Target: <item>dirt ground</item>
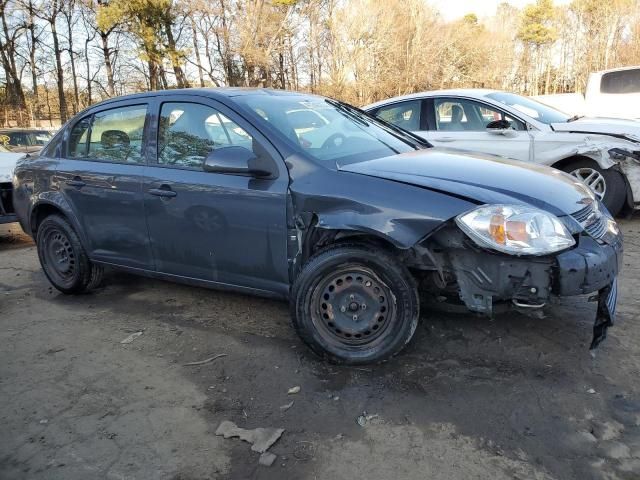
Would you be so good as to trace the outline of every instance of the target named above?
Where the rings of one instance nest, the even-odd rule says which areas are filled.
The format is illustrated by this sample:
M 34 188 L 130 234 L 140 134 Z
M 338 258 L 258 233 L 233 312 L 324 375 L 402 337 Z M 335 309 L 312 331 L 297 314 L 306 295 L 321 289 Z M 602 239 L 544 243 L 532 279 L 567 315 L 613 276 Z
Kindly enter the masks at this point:
M 539 321 L 511 313 L 491 321 L 471 316 L 424 313 L 415 338 L 406 351 L 383 367 L 343 368 L 323 364 L 307 351 L 289 327 L 288 308 L 284 303 L 149 280 L 114 272 L 107 273 L 105 286 L 91 294 L 69 298 L 52 289 L 40 269 L 33 243 L 14 225 L 0 226 L 0 479 L 14 479 L 319 479 L 548 479 L 640 479 L 640 328 L 638 324 L 640 273 L 640 218 L 621 222 L 626 236 L 625 265 L 620 284 L 619 321 L 594 357 L 588 351 L 595 305 L 582 298 L 561 302 L 549 317 Z M 214 436 L 222 420 L 230 420 L 245 428 L 278 427 L 286 430 L 270 451 L 279 456 L 271 467 L 262 466 L 247 442 Z M 219 354 L 228 355 L 201 366 L 184 365 Z M 127 345 L 120 342 L 134 332 L 144 332 Z M 301 387 L 298 394 L 286 393 L 293 386 Z

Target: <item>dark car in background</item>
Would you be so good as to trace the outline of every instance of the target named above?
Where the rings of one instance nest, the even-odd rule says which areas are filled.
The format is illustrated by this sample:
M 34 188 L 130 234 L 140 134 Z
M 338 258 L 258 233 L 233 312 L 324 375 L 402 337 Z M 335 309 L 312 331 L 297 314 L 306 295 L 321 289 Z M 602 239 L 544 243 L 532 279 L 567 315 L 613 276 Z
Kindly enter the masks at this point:
M 27 129 L 12 128 L 8 129 L 0 129 L 0 144 L 12 151 L 18 153 L 38 153 L 43 147 L 54 135 L 51 131 L 43 129 Z
M 555 297 L 597 292 L 598 306 L 592 347 L 602 340 L 615 315 L 616 279 L 622 256 L 622 239 L 615 221 L 584 184 L 559 171 L 525 163 L 431 148 L 427 142 L 344 103 L 318 96 L 260 89 L 190 89 L 147 93 L 112 99 L 87 109 L 68 122 L 38 156 L 20 160 L 15 170 L 14 206 L 23 229 L 35 238 L 40 262 L 50 282 L 63 293 L 79 293 L 97 286 L 105 266 L 180 282 L 289 299 L 293 324 L 302 339 L 316 352 L 333 361 L 354 364 L 382 361 L 399 352 L 414 334 L 420 314 L 420 297 L 462 306 L 488 317 L 505 306 L 525 312 L 540 311 Z

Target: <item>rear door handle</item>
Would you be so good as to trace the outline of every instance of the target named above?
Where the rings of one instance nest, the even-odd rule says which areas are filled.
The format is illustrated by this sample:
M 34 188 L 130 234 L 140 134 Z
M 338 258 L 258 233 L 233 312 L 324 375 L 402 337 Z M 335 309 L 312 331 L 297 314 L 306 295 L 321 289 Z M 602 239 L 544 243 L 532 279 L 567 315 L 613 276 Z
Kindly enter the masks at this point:
M 169 198 L 178 196 L 177 195 L 177 193 L 171 189 L 168 185 L 163 185 L 159 188 L 153 188 L 148 191 L 151 195 Z
M 440 138 L 435 138 L 434 141 L 445 142 L 451 142 L 455 141 L 455 138 L 453 137 L 438 137 Z
M 87 184 L 78 176 L 74 176 L 72 180 L 67 180 L 65 183 L 70 186 L 80 188 L 85 186 Z

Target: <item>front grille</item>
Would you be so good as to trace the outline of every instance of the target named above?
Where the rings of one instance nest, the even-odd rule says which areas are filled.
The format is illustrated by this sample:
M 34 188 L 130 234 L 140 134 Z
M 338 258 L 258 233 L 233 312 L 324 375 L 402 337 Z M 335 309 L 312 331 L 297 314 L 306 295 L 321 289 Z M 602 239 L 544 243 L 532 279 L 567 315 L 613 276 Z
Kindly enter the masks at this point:
M 14 212 L 12 194 L 12 183 L 0 183 L 0 216 L 5 215 L 13 214 Z
M 607 229 L 606 219 L 599 210 L 595 207 L 593 202 L 588 204 L 580 210 L 572 214 L 572 216 L 584 229 L 592 238 L 599 239 L 604 235 Z

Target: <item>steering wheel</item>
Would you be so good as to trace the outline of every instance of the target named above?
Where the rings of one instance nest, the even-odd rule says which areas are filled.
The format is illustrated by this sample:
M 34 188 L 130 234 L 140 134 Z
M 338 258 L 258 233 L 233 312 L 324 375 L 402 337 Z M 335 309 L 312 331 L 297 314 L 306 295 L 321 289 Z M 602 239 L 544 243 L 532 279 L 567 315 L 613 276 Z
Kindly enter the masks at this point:
M 321 147 L 323 149 L 334 147 L 339 147 L 343 144 L 346 139 L 345 135 L 341 133 L 334 133 L 327 138 L 323 143 Z

